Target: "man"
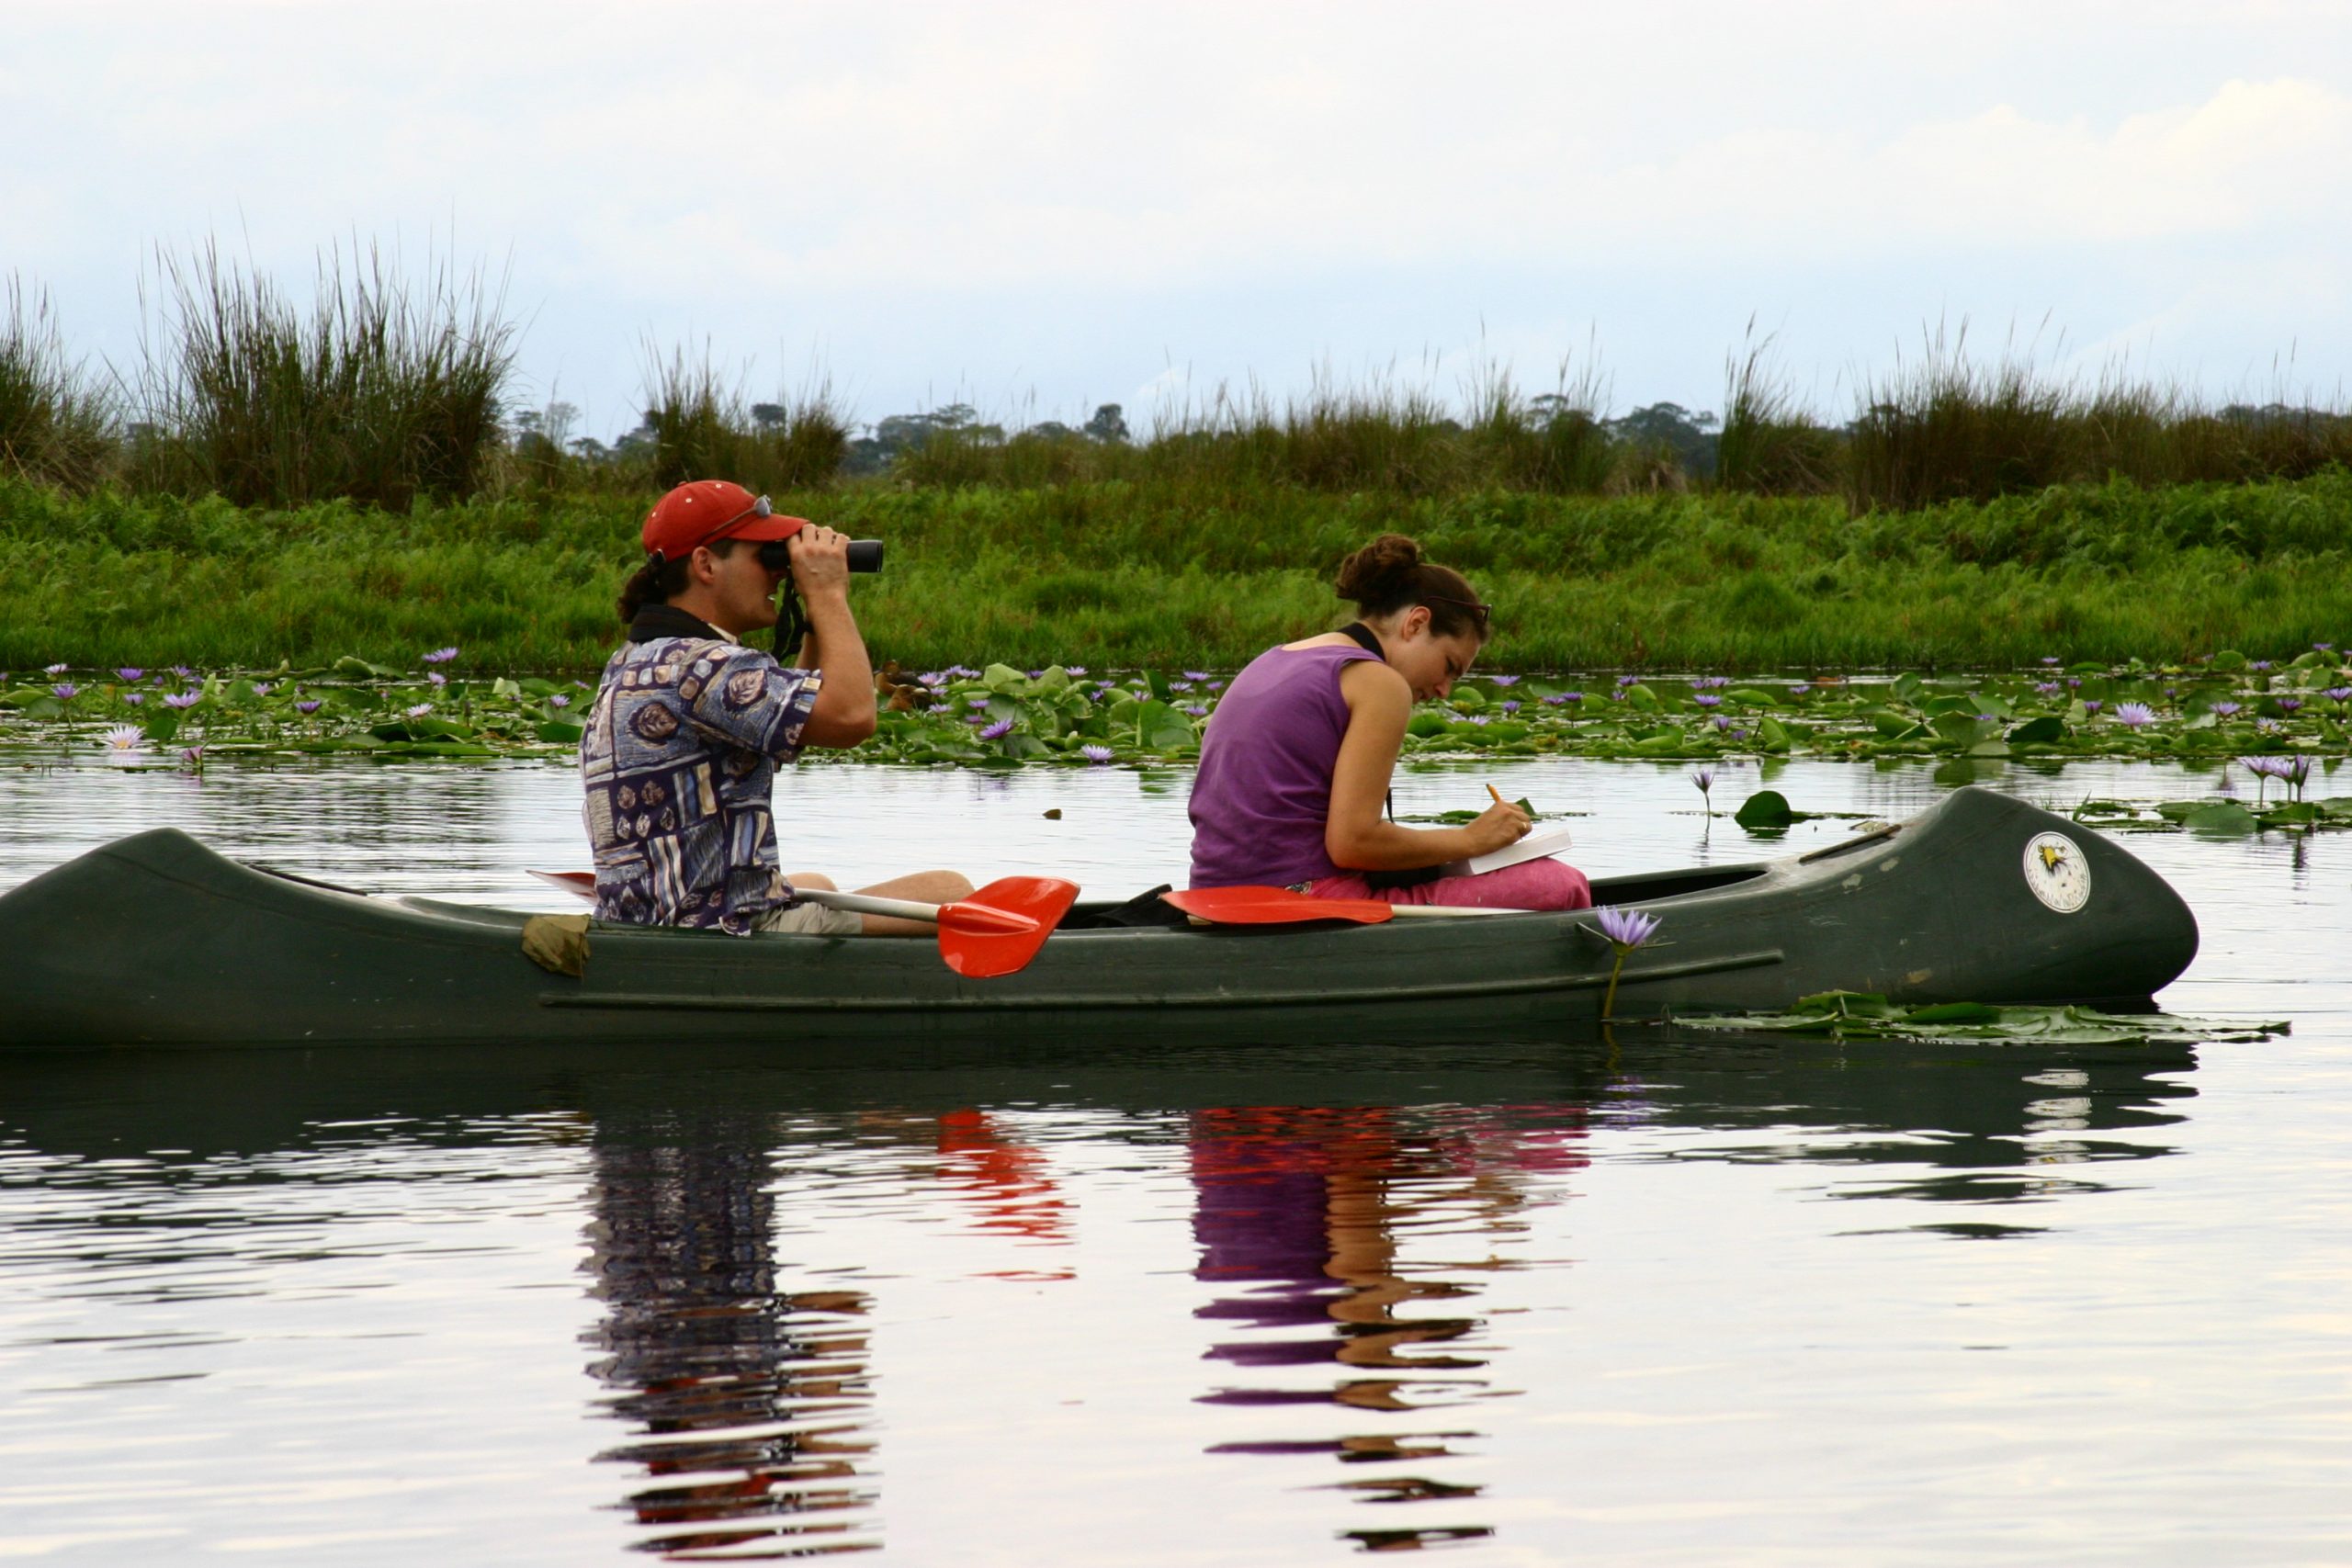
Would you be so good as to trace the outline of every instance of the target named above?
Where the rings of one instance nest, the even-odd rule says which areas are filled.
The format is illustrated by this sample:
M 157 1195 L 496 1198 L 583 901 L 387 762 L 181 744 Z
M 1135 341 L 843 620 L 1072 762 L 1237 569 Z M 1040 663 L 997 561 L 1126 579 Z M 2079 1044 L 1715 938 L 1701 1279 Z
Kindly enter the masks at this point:
M 725 480 L 696 480 L 671 490 L 642 525 L 647 559 L 619 595 L 628 640 L 606 666 L 581 742 L 586 823 L 594 853 L 599 919 L 628 923 L 716 928 L 737 935 L 776 931 L 845 935 L 923 935 L 934 928 L 919 922 L 831 910 L 795 897 L 794 887 L 832 889 L 831 879 L 808 872 L 781 876 L 771 795 L 776 764 L 794 761 L 804 745 L 849 750 L 875 732 L 874 673 L 848 602 L 847 539 L 832 529 L 771 513 L 767 501 Z M 797 669 L 741 643 L 742 634 L 777 623 L 776 592 L 786 574 L 761 563 L 761 544 L 784 539 L 810 632 Z M 973 890 L 956 873 L 931 870 L 861 890 L 870 894 L 931 903 L 953 902 Z

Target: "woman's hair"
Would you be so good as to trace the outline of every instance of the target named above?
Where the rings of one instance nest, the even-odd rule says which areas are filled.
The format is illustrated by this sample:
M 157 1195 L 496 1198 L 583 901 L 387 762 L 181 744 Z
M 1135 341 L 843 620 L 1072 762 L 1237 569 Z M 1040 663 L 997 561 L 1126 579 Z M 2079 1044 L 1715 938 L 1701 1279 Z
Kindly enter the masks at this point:
M 1363 616 L 1383 615 L 1418 604 L 1430 609 L 1431 635 L 1450 637 L 1468 630 L 1483 643 L 1488 634 L 1488 612 L 1463 576 L 1448 568 L 1425 561 L 1416 540 L 1393 532 L 1380 536 L 1343 559 L 1335 583 L 1340 596 L 1355 604 Z
M 691 555 L 674 560 L 650 555 L 643 565 L 625 582 L 616 600 L 620 618 L 625 624 L 633 622 L 639 609 L 648 604 L 665 603 L 686 588 Z M 726 558 L 742 540 L 727 537 L 707 547 L 718 558 Z

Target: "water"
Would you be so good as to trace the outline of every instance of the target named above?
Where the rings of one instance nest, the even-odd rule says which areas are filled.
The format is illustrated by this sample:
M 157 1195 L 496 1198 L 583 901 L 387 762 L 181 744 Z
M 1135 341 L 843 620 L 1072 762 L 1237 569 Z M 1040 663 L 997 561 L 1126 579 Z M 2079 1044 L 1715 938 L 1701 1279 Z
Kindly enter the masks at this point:
M 732 1561 L 869 1549 L 908 1563 L 1296 1563 L 1428 1547 L 1480 1563 L 2340 1562 L 2352 1559 L 2352 1160 L 2343 934 L 2352 906 L 2352 843 L 2130 839 L 2198 909 L 2206 947 L 2165 1000 L 2174 1010 L 2292 1018 L 2294 1034 L 2256 1044 L 2089 1050 L 1733 1044 L 1637 1031 L 1607 1046 L 1177 1051 L 1146 1063 L 1007 1043 L 992 1069 L 781 1069 L 662 1040 L 637 1052 L 489 1061 L 425 1051 L 0 1058 L 0 1557 L 80 1563 Z M 573 775 L 559 769 L 341 766 L 172 773 L 12 766 L 0 775 L 0 887 L 126 831 L 172 822 L 247 858 L 350 885 L 560 908 L 522 871 L 581 863 Z M 1107 770 L 985 776 L 831 767 L 790 777 L 789 860 L 855 881 L 938 863 L 986 876 L 1052 869 L 1107 895 L 1170 878 L 1182 863 L 1184 778 Z M 1790 852 L 1849 829 L 1815 822 L 1771 846 L 1701 816 L 1682 768 L 1550 761 L 1408 774 L 1400 810 L 1476 804 L 1484 783 L 1576 811 L 1579 863 L 1595 873 Z M 1901 817 L 1937 795 L 1926 772 L 1795 762 L 1771 780 L 1800 806 Z M 2144 766 L 2081 764 L 1997 782 L 2034 800 L 2200 794 L 2210 783 Z M 1758 784 L 1752 771 L 1718 783 L 1727 807 Z

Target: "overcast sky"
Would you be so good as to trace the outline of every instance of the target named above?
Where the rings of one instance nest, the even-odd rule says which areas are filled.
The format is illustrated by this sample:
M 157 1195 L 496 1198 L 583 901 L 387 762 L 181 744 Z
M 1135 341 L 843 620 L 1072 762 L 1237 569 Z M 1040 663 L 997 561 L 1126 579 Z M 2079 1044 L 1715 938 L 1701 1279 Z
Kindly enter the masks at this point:
M 2013 333 L 2050 365 L 2081 371 L 2118 361 L 2220 396 L 2338 390 L 2352 376 L 2352 5 L 2291 0 L 2036 0 L 1340 5 L 702 5 L 37 4 L 0 2 L 0 268 L 50 291 L 76 345 L 129 364 L 154 252 L 217 237 L 229 253 L 300 285 L 321 245 L 356 236 L 503 274 L 520 336 L 523 397 L 572 400 L 605 437 L 634 423 L 646 344 L 707 344 L 757 397 L 800 385 L 820 367 L 861 420 L 964 400 L 1009 420 L 1080 419 L 1102 400 L 1140 412 L 1225 382 L 1294 391 L 1320 366 L 1358 385 L 1385 371 L 1452 393 L 1483 354 L 1537 391 L 1597 358 L 1619 411 L 1661 398 L 1719 408 L 1724 359 L 1755 319 L 1794 382 L 1831 412 L 1941 321 L 1994 350 Z

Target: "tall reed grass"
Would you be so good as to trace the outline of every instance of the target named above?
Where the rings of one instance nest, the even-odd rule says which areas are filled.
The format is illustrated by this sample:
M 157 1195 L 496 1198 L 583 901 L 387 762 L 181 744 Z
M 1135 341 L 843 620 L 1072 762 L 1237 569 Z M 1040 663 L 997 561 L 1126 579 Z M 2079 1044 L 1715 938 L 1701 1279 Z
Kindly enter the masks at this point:
M 763 492 L 826 486 L 840 476 L 848 446 L 849 426 L 825 378 L 815 375 L 799 392 L 774 404 L 749 404 L 739 387 L 723 381 L 707 347 L 700 358 L 690 358 L 682 347 L 664 355 L 647 345 L 648 403 L 643 429 L 650 437 L 650 478 L 656 490 L 700 479 L 726 478 Z
M 0 315 L 0 471 L 78 491 L 89 489 L 106 473 L 119 441 L 119 409 L 112 389 L 70 355 L 46 291 L 37 289 L 28 294 L 14 274 L 6 283 L 5 315 Z
M 481 491 L 500 437 L 500 403 L 513 364 L 515 328 L 504 320 L 502 296 L 481 276 L 437 264 L 411 279 L 377 247 L 345 259 L 339 247 L 321 254 L 307 310 L 273 281 L 225 261 L 210 243 L 185 256 L 158 252 L 158 312 L 150 321 L 135 400 L 142 429 L 126 464 L 133 487 L 175 493 L 217 493 L 241 504 L 287 507 L 334 497 L 400 511 L 420 499 L 459 499 Z

